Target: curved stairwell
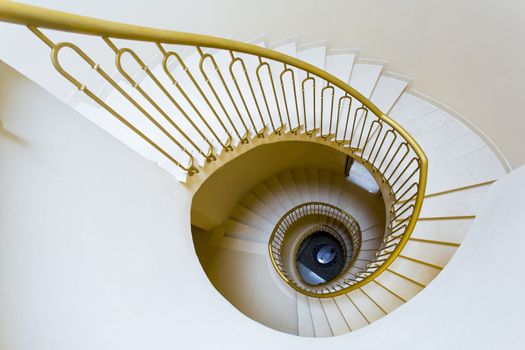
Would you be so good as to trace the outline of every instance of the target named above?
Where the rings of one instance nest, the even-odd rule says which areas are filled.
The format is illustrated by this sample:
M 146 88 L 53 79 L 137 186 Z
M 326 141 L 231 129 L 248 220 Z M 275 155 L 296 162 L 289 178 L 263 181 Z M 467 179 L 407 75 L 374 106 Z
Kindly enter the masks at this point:
M 260 145 L 291 140 L 319 143 L 339 150 L 355 159 L 349 177 L 321 168 L 293 168 L 276 174 L 253 187 L 232 212 L 228 220 L 208 233 L 194 226 L 193 235 L 197 252 L 210 281 L 228 301 L 254 320 L 283 332 L 309 337 L 331 337 L 357 330 L 389 314 L 418 294 L 443 270 L 465 238 L 492 183 L 505 175 L 508 167 L 491 142 L 445 107 L 410 89 L 410 79 L 387 71 L 386 62 L 359 57 L 358 50 L 329 50 L 326 43 L 299 44 L 294 39 L 268 44 L 262 37 L 253 41 L 269 58 L 226 47 L 191 44 L 187 46 L 146 37 L 141 39 L 157 44 L 157 51 L 144 58 L 125 48 L 126 41 L 112 38 L 104 37 L 110 54 L 117 57 L 117 68 L 106 71 L 108 79 L 96 82 L 91 90 L 77 79 L 64 74 L 92 100 L 72 99 L 76 110 L 147 159 L 157 164 L 181 182 L 184 206 L 190 206 L 191 198 L 209 178 L 230 161 Z M 356 277 L 347 290 L 314 296 L 294 290 L 277 275 L 268 253 L 268 241 L 279 219 L 291 208 L 306 202 L 323 202 L 339 207 L 354 216 L 361 227 L 363 236 L 361 250 L 354 266 L 368 270 L 367 274 Z M 68 47 L 53 42 L 35 26 L 32 31 L 53 49 Z M 84 60 L 100 74 L 102 68 L 89 58 Z M 341 117 L 343 109 L 353 116 L 353 124 Z M 0 19 L 27 24 L 17 17 L 5 16 Z M 338 81 L 326 78 L 313 66 L 334 76 Z M 390 132 L 393 137 L 390 147 L 383 145 Z M 287 54 L 286 61 L 279 61 L 276 52 Z M 351 96 L 355 104 L 345 105 L 345 96 Z M 1 5 L 0 12 L 9 10 L 9 5 Z M 228 79 L 216 72 L 232 73 Z M 370 193 L 368 187 L 382 194 Z M 191 235 L 189 228 L 181 234 Z
M 287 285 L 280 282 L 268 259 L 267 243 L 271 232 L 281 216 L 298 204 L 315 201 L 333 204 L 352 214 L 362 226 L 363 242 L 360 253 L 354 265 L 362 267 L 374 257 L 384 234 L 384 208 L 383 199 L 362 189 L 342 174 L 320 169 L 296 168 L 276 175 L 256 186 L 239 204 L 225 224 L 212 232 L 208 242 L 197 247 L 197 252 L 211 282 L 223 296 L 247 316 L 268 326 L 292 334 L 314 337 L 336 336 L 361 328 L 383 317 L 408 301 L 433 280 L 446 265 L 460 244 L 473 221 L 479 205 L 491 182 L 472 187 L 455 189 L 448 192 L 429 195 L 420 219 L 412 236 L 398 259 L 378 278 L 359 289 L 337 297 L 322 299 L 312 298 L 289 289 Z M 197 229 L 193 235 L 200 235 L 205 238 L 207 233 Z
M 293 334 L 311 336 L 298 321 L 302 322 L 305 318 L 298 316 L 305 311 L 297 309 L 303 306 L 301 302 L 302 294 L 294 291 L 286 291 L 287 286 L 279 286 L 275 271 L 270 278 L 264 270 L 270 267 L 267 260 L 268 252 L 267 245 L 272 231 L 282 216 L 291 209 L 305 202 L 319 202 L 331 204 L 353 215 L 361 227 L 362 245 L 352 269 L 362 268 L 374 258 L 373 253 L 378 249 L 385 230 L 385 211 L 383 199 L 375 193 L 370 193 L 345 178 L 342 172 L 337 173 L 326 169 L 310 168 L 295 168 L 276 175 L 257 185 L 244 197 L 223 226 L 215 229 L 212 242 L 208 242 L 218 251 L 210 254 L 210 247 L 200 247 L 197 251 L 211 281 L 230 302 L 247 315 L 262 323 Z M 264 298 L 264 292 L 255 291 L 261 284 L 261 279 L 272 282 L 264 284 L 263 290 L 272 295 L 271 303 L 265 304 L 265 308 L 257 308 L 260 299 Z M 232 265 L 251 266 L 258 272 L 252 274 L 232 273 Z M 255 293 L 252 300 L 248 302 L 244 293 L 250 294 L 253 289 Z M 234 254 L 228 259 L 228 249 L 244 253 Z M 303 229 L 319 223 L 315 221 L 303 225 Z M 256 254 L 252 261 L 246 254 Z M 205 235 L 197 230 L 194 235 Z M 310 314 L 310 307 L 306 311 Z

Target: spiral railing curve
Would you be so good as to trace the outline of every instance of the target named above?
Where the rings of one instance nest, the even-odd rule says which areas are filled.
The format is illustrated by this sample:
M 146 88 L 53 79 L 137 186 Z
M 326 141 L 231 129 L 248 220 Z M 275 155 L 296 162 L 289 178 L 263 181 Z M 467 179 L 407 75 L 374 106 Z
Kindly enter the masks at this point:
M 255 137 L 276 137 L 289 133 L 304 135 L 315 141 L 330 143 L 366 166 L 388 190 L 385 197 L 390 211 L 383 244 L 374 261 L 346 287 L 330 294 L 346 293 L 367 283 L 384 271 L 401 252 L 414 228 L 422 206 L 427 178 L 428 162 L 424 152 L 410 134 L 349 85 L 325 71 L 296 58 L 258 46 L 216 37 L 149 28 L 97 19 L 0 0 L 0 21 L 27 26 L 51 51 L 51 62 L 58 72 L 86 96 L 117 120 L 132 134 L 174 166 L 191 176 L 202 170 L 206 163 L 217 161 L 223 152 L 231 152 Z M 100 40 L 114 57 L 114 67 L 104 68 L 75 42 L 80 34 Z M 110 87 L 128 105 L 125 110 L 107 100 L 78 77 L 87 74 Z M 134 47 L 135 42 L 151 46 L 161 57 L 160 66 L 150 69 L 145 53 Z M 63 61 L 63 51 L 68 51 L 89 69 L 79 71 L 81 65 L 68 69 Z M 56 33 L 47 30 L 60 31 L 71 36 L 71 40 L 56 43 L 51 37 Z M 130 108 L 138 115 L 133 119 L 129 112 Z M 116 80 L 118 75 L 127 85 Z M 185 55 L 188 49 L 194 54 Z

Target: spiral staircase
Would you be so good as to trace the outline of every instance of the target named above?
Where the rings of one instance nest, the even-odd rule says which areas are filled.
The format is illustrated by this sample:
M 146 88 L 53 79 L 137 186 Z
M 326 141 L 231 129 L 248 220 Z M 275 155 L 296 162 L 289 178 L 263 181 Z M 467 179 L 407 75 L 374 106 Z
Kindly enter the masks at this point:
M 468 187 L 455 188 L 451 191 L 437 193 L 426 200 L 422 215 L 406 246 L 396 260 L 380 275 L 371 282 L 354 291 L 325 298 L 308 295 L 305 290 L 289 291 L 290 286 L 284 287 L 272 274 L 273 267 L 267 262 L 268 254 L 267 243 L 274 228 L 288 211 L 302 203 L 318 202 L 330 204 L 352 214 L 362 227 L 362 240 L 361 249 L 353 267 L 362 268 L 374 260 L 376 252 L 380 250 L 385 228 L 385 212 L 383 199 L 375 193 L 370 193 L 348 178 L 341 172 L 312 168 L 296 168 L 277 174 L 257 185 L 241 200 L 225 223 L 207 233 L 200 229 L 194 229 L 194 239 L 199 241 L 197 252 L 210 280 L 223 296 L 246 315 L 270 327 L 292 334 L 313 337 L 326 337 L 343 334 L 366 326 L 398 308 L 417 294 L 438 275 L 452 257 L 471 225 L 491 181 Z M 245 271 L 245 266 L 250 266 L 251 271 Z M 314 221 L 312 227 L 322 221 Z
M 209 281 L 186 280 L 172 291 L 193 305 L 201 290 L 215 288 L 222 297 L 208 299 L 203 305 L 228 302 L 243 314 L 258 322 L 251 334 L 257 334 L 260 324 L 281 332 L 306 337 L 334 337 L 382 322 L 395 322 L 389 315 L 423 291 L 449 263 L 472 227 L 493 183 L 511 171 L 503 156 L 485 136 L 451 110 L 428 97 L 410 89 L 410 79 L 386 70 L 386 62 L 361 58 L 357 49 L 328 50 L 327 43 L 299 44 L 297 37 L 267 44 L 263 36 L 246 43 L 197 35 L 143 28 L 77 16 L 14 3 L 1 2 L 0 20 L 26 26 L 51 52 L 51 63 L 59 74 L 49 79 L 64 79 L 78 89 L 66 102 L 75 110 L 122 143 L 177 181 L 173 209 L 178 209 L 176 234 L 183 236 L 175 249 L 188 260 L 196 276 L 205 273 Z M 339 276 L 316 286 L 301 280 L 296 261 L 302 242 L 321 227 L 340 241 L 347 264 Z M 319 159 L 291 153 L 293 148 L 320 151 Z M 84 34 L 104 45 L 104 53 L 78 35 Z M 233 340 L 220 338 L 223 345 Z M 404 313 L 402 308 L 391 316 Z

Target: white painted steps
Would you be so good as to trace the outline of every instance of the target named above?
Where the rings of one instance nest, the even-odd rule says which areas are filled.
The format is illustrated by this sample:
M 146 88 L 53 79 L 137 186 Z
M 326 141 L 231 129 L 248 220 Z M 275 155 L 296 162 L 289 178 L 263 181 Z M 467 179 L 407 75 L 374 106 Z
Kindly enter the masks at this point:
M 316 337 L 328 337 L 334 335 L 331 329 L 329 321 L 326 314 L 322 302 L 321 304 L 321 299 L 317 298 L 307 297 L 311 315 L 314 331 Z
M 381 227 L 380 224 L 384 222 L 383 204 L 382 199 L 361 189 L 355 185 L 344 180 L 342 172 L 338 174 L 325 169 L 309 168 L 297 168 L 277 175 L 254 187 L 251 193 L 247 194 L 238 207 L 233 211 L 232 218 L 237 221 L 254 228 L 269 235 L 277 222 L 285 213 L 299 203 L 322 201 L 337 206 L 354 214 L 356 219 L 364 224 L 363 229 L 370 227 Z M 376 236 L 377 231 L 371 230 L 364 232 L 366 240 L 368 234 Z M 284 179 L 283 184 L 279 179 Z
M 409 79 L 384 70 L 386 61 L 358 58 L 358 50 L 326 50 L 327 42 L 298 45 L 295 37 L 270 45 L 273 49 L 304 60 L 320 68 L 325 69 L 350 85 L 370 99 L 386 114 L 392 109 L 391 115 L 412 133 L 424 147 L 430 160 L 430 166 L 435 169 L 436 176 L 429 176 L 429 190 L 435 191 L 501 177 L 504 172 L 488 146 L 459 121 L 448 113 L 422 98 L 406 91 Z M 224 114 L 220 105 L 211 97 L 212 93 L 200 76 L 197 61 L 200 55 L 195 51 L 187 50 L 181 54 L 191 72 L 196 75 L 195 79 L 204 84 L 205 95 L 209 97 L 211 107 L 206 102 L 183 73 L 181 67 L 175 62 L 170 66 L 174 73 L 180 75 L 180 84 L 187 87 L 188 94 L 197 109 L 207 116 L 212 128 L 224 143 L 227 137 L 222 127 L 217 121 L 211 108 L 217 113 Z M 153 150 L 147 151 L 150 147 L 135 136 L 117 135 L 129 133 L 127 129 L 117 130 L 110 125 L 115 122 L 113 118 L 99 108 L 88 108 L 83 101 L 76 108 L 103 127 L 146 157 L 184 181 L 186 176 Z M 256 129 L 261 127 L 253 99 L 247 99 L 247 109 L 239 107 L 239 111 L 235 110 L 224 92 L 216 90 L 225 102 L 224 106 L 238 130 L 243 129 L 237 118 L 232 118 L 239 113 L 246 118 L 249 109 L 256 124 Z M 115 102 L 119 110 L 127 115 L 135 115 L 135 119 L 146 128 L 150 128 L 143 116 L 137 115 L 137 110 L 121 99 L 118 93 L 114 92 L 105 97 L 107 102 Z M 137 80 L 158 102 L 162 108 L 176 112 L 163 95 L 153 89 L 151 80 L 139 74 Z M 193 109 L 174 87 L 168 89 L 195 123 L 202 127 L 202 123 Z M 196 132 L 183 118 L 176 118 L 182 129 L 203 148 L 207 146 Z M 150 62 L 158 65 L 150 67 L 152 71 L 165 85 L 172 85 L 163 72 L 159 58 Z M 227 63 L 224 53 L 216 50 L 204 50 L 214 56 L 219 65 Z M 257 58 L 247 55 L 242 55 L 247 66 L 253 68 L 258 64 Z M 159 131 L 151 130 L 152 137 L 162 145 L 168 146 Z M 215 153 L 220 154 L 223 150 L 208 131 L 206 137 L 213 141 Z M 127 83 L 121 82 L 126 91 L 140 100 L 144 101 Z M 189 149 L 200 166 L 204 165 L 204 160 L 190 145 Z M 239 142 L 231 124 L 225 121 L 228 132 L 234 137 L 234 144 Z M 263 47 L 267 46 L 262 36 L 251 41 L 255 44 Z M 236 92 L 231 83 L 227 81 L 236 101 L 240 103 Z M 267 111 L 259 107 L 267 124 L 270 120 Z M 474 172 L 469 170 L 478 163 L 483 169 Z M 160 116 L 148 104 L 144 104 L 150 113 Z M 209 77 L 216 87 L 221 83 L 214 77 Z M 273 112 L 277 108 L 269 98 L 270 108 Z M 253 138 L 255 129 L 251 125 L 247 125 Z M 239 81 L 241 90 L 248 88 L 245 83 Z M 259 90 L 255 89 L 256 98 L 262 98 Z M 184 159 L 184 155 L 175 149 L 174 153 Z M 455 174 L 450 178 L 444 176 L 447 172 Z M 323 119 L 324 125 L 328 125 L 328 120 Z M 111 118 L 111 122 L 99 122 Z M 248 69 L 250 75 L 254 69 Z
M 368 98 L 370 97 L 379 78 L 383 69 L 384 62 L 379 61 L 375 62 L 370 60 L 358 60 L 353 66 L 352 72 L 350 78 L 349 85 L 354 88 L 364 96 Z
M 308 302 L 308 297 L 300 293 L 297 293 L 297 303 L 298 325 L 298 335 L 306 337 L 315 337 L 315 332 L 312 317 L 310 310 L 310 306 Z
M 201 73 L 198 62 L 201 55 L 195 50 L 185 50 L 181 55 L 189 72 L 202 88 L 202 94 L 194 85 L 175 58 L 170 61 L 169 68 L 172 75 L 177 79 L 178 85 L 185 90 L 186 96 L 182 95 L 179 89 L 175 87 L 165 73 L 159 59 L 151 60 L 154 65 L 150 69 L 180 106 L 178 110 L 173 105 L 149 77 L 142 73 L 134 77 L 144 91 L 172 118 L 185 134 L 206 152 L 208 148 L 203 136 L 212 142 L 215 154 L 220 155 L 224 150 L 220 143 L 227 144 L 228 134 L 232 136 L 234 146 L 240 142 L 239 137 L 245 133 L 245 126 L 249 129 L 250 137 L 255 136 L 255 131 L 261 129 L 260 114 L 268 126 L 273 121 L 275 126 L 279 126 L 278 115 L 287 123 L 286 114 L 282 106 L 277 106 L 274 99 L 269 96 L 268 86 L 264 87 L 267 104 L 262 103 L 264 97 L 258 86 L 253 87 L 258 103 L 249 96 L 247 83 L 242 79 L 237 79 L 241 90 L 246 93 L 245 106 L 241 101 L 239 93 L 230 79 L 225 80 L 237 107 L 232 104 L 232 99 L 221 88 L 222 84 L 218 76 L 210 70 L 211 60 L 207 58 L 204 70 L 215 90 L 212 90 Z M 384 62 L 369 60 L 358 60 L 358 50 L 326 50 L 327 43 L 323 42 L 298 45 L 292 40 L 286 40 L 283 44 L 275 43 L 273 49 L 297 57 L 322 69 L 326 69 L 331 73 L 354 87 L 368 97 L 374 92 L 372 98 L 387 112 L 406 86 L 406 82 L 390 76 L 380 76 Z M 123 126 L 113 126 L 116 120 L 103 109 L 88 110 L 84 102 L 79 102 L 77 109 L 124 142 L 183 181 L 185 177 L 184 173 L 172 165 L 155 151 L 141 151 L 151 147 L 135 136 L 125 136 L 132 132 Z M 187 156 L 174 146 L 134 107 L 118 92 L 110 90 L 104 100 L 112 107 L 123 115 L 129 116 L 134 123 L 148 131 L 147 135 L 161 146 L 172 150 L 181 162 L 186 163 Z M 119 85 L 139 103 L 150 114 L 162 124 L 166 124 L 162 115 L 120 76 Z M 204 50 L 203 55 L 211 54 L 219 66 L 224 77 L 229 77 L 227 69 L 230 57 L 220 50 Z M 197 165 L 201 167 L 205 165 L 204 158 L 181 135 L 168 125 L 167 130 L 175 134 L 182 144 L 195 157 Z M 238 55 L 244 60 L 252 81 L 256 83 L 255 68 L 259 63 L 256 57 L 248 55 Z M 204 134 L 200 135 L 181 114 L 182 109 L 192 121 Z M 276 76 L 274 82 L 278 95 L 279 104 L 283 102 L 280 92 L 280 81 Z M 299 108 L 300 116 L 291 108 L 290 116 L 292 121 L 298 117 L 302 120 L 302 108 Z M 265 47 L 264 37 L 253 40 L 256 45 Z M 323 122 L 325 129 L 329 124 L 329 113 L 324 113 Z M 316 114 L 320 116 L 320 104 L 316 104 Z M 210 127 L 206 127 L 202 119 L 205 115 Z M 255 123 L 255 127 L 248 122 L 250 115 Z M 297 84 L 306 77 L 296 77 Z M 320 96 L 321 88 L 316 88 L 316 95 Z M 276 67 L 277 63 L 270 61 L 270 67 Z M 222 117 L 222 125 L 216 117 Z M 294 94 L 288 92 L 289 99 Z M 242 124 L 240 117 L 247 123 Z
M 326 57 L 325 66 L 325 70 L 329 73 L 335 76 L 347 84 L 349 82 L 352 69 L 358 53 L 357 50 L 329 50 Z

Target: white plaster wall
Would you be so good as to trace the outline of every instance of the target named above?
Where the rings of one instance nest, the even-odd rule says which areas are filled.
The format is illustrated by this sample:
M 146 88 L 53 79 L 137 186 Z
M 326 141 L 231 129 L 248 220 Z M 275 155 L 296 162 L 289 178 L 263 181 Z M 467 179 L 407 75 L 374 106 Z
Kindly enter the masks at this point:
M 487 0 L 399 0 L 393 1 L 331 0 L 327 1 L 303 0 L 277 0 L 255 1 L 225 0 L 170 1 L 160 0 L 141 1 L 107 0 L 72 1 L 68 0 L 25 0 L 24 2 L 96 17 L 155 27 L 207 34 L 247 40 L 266 32 L 270 41 L 298 34 L 303 42 L 328 39 L 332 48 L 360 48 L 361 57 L 385 59 L 389 61 L 387 69 L 414 78 L 414 88 L 438 100 L 465 116 L 490 137 L 501 149 L 514 167 L 525 163 L 525 153 L 521 151 L 521 136 L 525 130 L 525 120 L 522 116 L 522 87 L 525 76 L 525 65 L 522 58 L 525 51 L 525 20 L 525 2 L 518 0 L 491 1 Z M 52 72 L 48 58 L 48 50 L 26 29 L 0 26 L 3 39 L 0 43 L 1 57 L 15 67 L 24 67 L 23 72 L 36 81 L 50 84 L 48 72 Z M 71 91 L 65 84 L 57 83 L 54 90 L 64 99 Z M 109 58 L 99 63 L 111 63 Z M 100 51 L 107 50 L 100 44 Z
M 219 292 L 242 313 L 266 326 L 291 334 L 298 334 L 296 295 L 286 284 L 280 283 L 273 267 L 267 256 L 242 252 L 218 247 L 214 247 L 207 257 L 208 270 L 207 270 L 210 281 Z

